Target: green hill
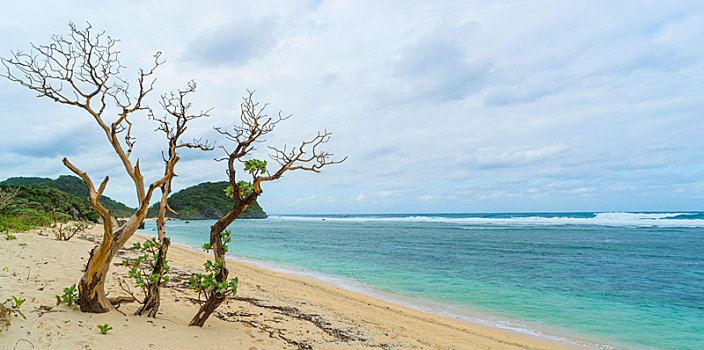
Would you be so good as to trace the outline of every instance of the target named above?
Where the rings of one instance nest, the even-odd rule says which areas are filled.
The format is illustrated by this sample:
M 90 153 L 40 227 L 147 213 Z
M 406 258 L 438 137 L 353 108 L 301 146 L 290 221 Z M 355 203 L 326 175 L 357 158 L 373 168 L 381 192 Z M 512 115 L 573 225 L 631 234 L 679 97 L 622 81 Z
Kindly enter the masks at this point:
M 19 191 L 16 196 L 10 202 L 10 207 L 4 210 L 9 214 L 16 216 L 29 216 L 34 217 L 38 216 L 49 215 L 53 212 L 57 214 L 57 218 L 63 214 L 70 216 L 73 220 L 81 220 L 98 221 L 98 215 L 93 209 L 87 199 L 83 199 L 51 187 L 41 185 L 31 184 L 20 186 L 12 186 L 0 184 L 0 190 L 7 191 L 9 187 L 19 187 Z
M 45 183 L 53 180 L 49 178 L 31 177 L 12 177 L 14 178 L 9 178 L 1 182 L 0 181 L 0 185 L 17 186 L 21 186 L 28 185 Z
M 232 208 L 233 204 L 232 200 L 225 195 L 224 191 L 230 184 L 225 181 L 212 183 L 208 182 L 202 183 L 182 190 L 171 195 L 168 200 L 169 206 L 179 214 L 167 213 L 169 217 L 192 220 L 201 219 L 218 219 Z M 256 201 L 249 207 L 245 211 L 240 218 L 245 219 L 250 219 L 267 218 L 266 214 Z M 150 207 L 149 216 L 156 217 L 159 208 L 158 203 Z
M 84 183 L 81 179 L 75 176 L 63 175 L 55 179 L 35 177 L 20 177 L 8 178 L 7 180 L 0 182 L 0 185 L 17 186 L 23 187 L 29 185 L 44 186 L 56 189 L 77 197 L 81 199 L 88 198 L 89 192 Z M 113 216 L 122 217 L 127 217 L 133 214 L 135 209 L 129 207 L 120 202 L 113 200 L 106 196 L 101 196 L 100 201 L 103 206 L 111 211 Z

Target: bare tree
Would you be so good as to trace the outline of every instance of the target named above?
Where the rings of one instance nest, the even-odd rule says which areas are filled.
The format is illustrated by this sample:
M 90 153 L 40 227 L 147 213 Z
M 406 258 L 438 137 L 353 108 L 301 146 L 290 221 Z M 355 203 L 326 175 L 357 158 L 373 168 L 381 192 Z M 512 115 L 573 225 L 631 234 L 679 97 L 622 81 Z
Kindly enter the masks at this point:
M 200 274 L 190 280 L 198 291 L 207 291 L 205 301 L 188 325 L 201 327 L 220 304 L 236 293 L 237 279 L 228 281 L 229 271 L 226 265 L 225 255 L 230 237 L 226 228 L 244 212 L 262 193 L 262 183 L 279 179 L 288 171 L 299 170 L 318 172 L 325 166 L 343 162 L 346 158 L 339 160 L 332 160 L 333 154 L 321 150 L 320 146 L 329 140 L 331 133 L 325 131 L 289 150 L 285 147 L 281 149 L 269 147 L 272 152 L 270 157 L 278 163 L 277 171 L 271 173 L 266 170 L 266 161 L 251 159 L 247 160 L 255 149 L 255 144 L 266 141 L 262 138 L 270 133 L 278 123 L 288 118 L 279 113 L 277 117 L 271 117 L 264 113 L 266 106 L 253 101 L 253 92 L 248 92 L 241 105 L 240 124 L 234 126 L 232 130 L 217 128 L 215 129 L 233 144 L 234 149 L 221 146 L 227 156 L 218 160 L 227 162 L 227 174 L 229 182 L 228 193 L 233 200 L 233 208 L 212 225 L 210 231 L 210 241 L 203 247 L 213 250 L 215 262 L 207 261 L 205 270 L 212 272 L 213 278 L 204 277 Z M 251 176 L 251 182 L 236 180 L 236 162 L 244 164 L 244 171 Z
M 63 164 L 84 181 L 89 191 L 89 201 L 101 218 L 104 226 L 102 241 L 92 250 L 85 270 L 79 283 L 79 303 L 81 311 L 98 313 L 107 312 L 113 308 L 105 293 L 104 287 L 110 263 L 117 252 L 134 233 L 147 214 L 148 206 L 154 190 L 166 184 L 173 175 L 173 164 L 167 163 L 164 176 L 145 187 L 139 161 L 129 159 L 136 141 L 131 133 L 133 124 L 130 119 L 135 113 L 146 110 L 145 97 L 153 91 L 155 70 L 163 63 L 158 52 L 154 56 L 154 62 L 150 69 L 140 69 L 134 87 L 120 77 L 122 66 L 118 58 L 120 52 L 115 48 L 118 41 L 101 32 L 95 33 L 89 23 L 83 30 L 70 23 L 68 36 L 54 35 L 48 45 L 32 45 L 32 51 L 28 53 L 20 51 L 12 52 L 10 58 L 1 60 L 6 69 L 4 77 L 37 93 L 38 97 L 48 98 L 58 103 L 76 107 L 82 110 L 92 117 L 104 134 L 134 185 L 139 207 L 124 224 L 119 225 L 99 200 L 106 188 L 109 178 L 103 179 L 97 188 L 89 176 L 64 157 Z M 115 112 L 114 117 L 110 118 L 109 110 Z
M 150 110 L 150 117 L 159 123 L 158 130 L 163 131 L 169 141 L 167 155 L 162 155 L 165 163 L 165 176 L 167 180 L 161 187 L 162 195 L 159 207 L 159 211 L 156 222 L 158 235 L 159 246 L 151 273 L 154 278 L 146 283 L 146 295 L 141 307 L 134 314 L 141 315 L 147 314 L 148 317 L 156 317 L 160 302 L 160 291 L 167 262 L 166 257 L 170 241 L 166 234 L 166 210 L 176 213 L 168 205 L 167 199 L 171 191 L 172 180 L 175 175 L 174 170 L 176 164 L 180 159 L 177 151 L 182 148 L 189 148 L 209 151 L 213 149 L 207 141 L 195 140 L 189 143 L 180 141 L 181 136 L 186 132 L 188 122 L 200 118 L 208 117 L 208 111 L 201 111 L 196 114 L 188 114 L 192 104 L 186 102 L 186 98 L 196 90 L 196 83 L 192 81 L 187 84 L 187 88 L 161 97 L 160 105 L 166 113 L 163 117 L 156 117 L 154 112 Z

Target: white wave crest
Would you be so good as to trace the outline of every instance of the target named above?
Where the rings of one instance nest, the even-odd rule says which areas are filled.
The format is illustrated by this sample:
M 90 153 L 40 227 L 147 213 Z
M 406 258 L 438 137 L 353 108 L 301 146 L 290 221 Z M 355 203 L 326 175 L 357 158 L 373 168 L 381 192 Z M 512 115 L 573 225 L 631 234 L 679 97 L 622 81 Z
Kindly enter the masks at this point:
M 473 226 L 488 226 L 492 225 L 505 226 L 543 226 L 566 225 L 588 225 L 626 227 L 682 227 L 689 228 L 704 227 L 704 219 L 683 219 L 682 216 L 690 216 L 699 215 L 699 213 L 640 213 L 618 212 L 607 212 L 603 213 L 595 213 L 593 217 L 553 216 L 543 216 L 539 214 L 528 216 L 484 217 L 480 216 L 452 217 L 416 215 L 387 217 L 360 216 L 340 217 L 284 216 L 269 216 L 273 220 L 308 221 L 353 222 L 428 222 L 457 224 Z

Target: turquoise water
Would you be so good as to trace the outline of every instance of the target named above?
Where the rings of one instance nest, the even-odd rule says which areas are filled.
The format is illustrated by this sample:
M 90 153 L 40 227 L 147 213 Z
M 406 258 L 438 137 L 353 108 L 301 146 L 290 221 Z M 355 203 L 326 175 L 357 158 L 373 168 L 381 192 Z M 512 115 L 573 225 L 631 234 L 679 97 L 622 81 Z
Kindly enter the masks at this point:
M 439 302 L 460 314 L 466 309 L 510 319 L 527 328 L 546 329 L 624 348 L 704 349 L 704 213 L 517 213 L 508 214 L 359 215 L 311 216 L 277 216 L 264 220 L 242 220 L 234 222 L 231 255 L 271 262 L 326 276 L 335 276 L 382 290 Z M 207 240 L 210 221 L 170 222 L 167 230 L 173 241 L 198 246 Z M 143 233 L 154 232 L 154 223 L 149 221 Z

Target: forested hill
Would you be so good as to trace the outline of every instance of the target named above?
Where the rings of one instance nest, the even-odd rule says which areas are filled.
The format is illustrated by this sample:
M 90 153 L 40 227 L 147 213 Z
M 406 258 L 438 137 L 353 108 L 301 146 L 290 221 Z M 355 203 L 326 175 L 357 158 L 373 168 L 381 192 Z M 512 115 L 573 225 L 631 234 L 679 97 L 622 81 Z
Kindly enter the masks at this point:
M 16 195 L 8 201 L 9 206 L 0 212 L 0 222 L 5 217 L 23 217 L 29 221 L 35 220 L 44 224 L 49 224 L 48 218 L 84 220 L 97 222 L 99 215 L 95 212 L 87 199 L 83 199 L 51 187 L 41 185 L 31 184 L 20 186 L 15 186 L 0 184 L 0 191 L 5 192 L 13 192 L 13 188 L 17 188 Z
M 182 190 L 171 195 L 168 200 L 169 205 L 178 215 L 168 212 L 168 217 L 191 220 L 202 219 L 218 219 L 232 208 L 233 204 L 233 200 L 226 196 L 224 191 L 230 184 L 225 181 L 212 183 L 208 182 L 202 183 Z M 246 209 L 240 218 L 247 219 L 267 218 L 266 214 L 256 201 Z M 156 217 L 159 207 L 158 203 L 150 208 L 148 215 L 150 217 Z
M 87 200 L 89 192 L 84 183 L 81 179 L 75 176 L 63 175 L 55 179 L 35 177 L 13 177 L 1 182 L 0 185 L 23 187 L 32 186 L 49 187 L 79 198 Z M 120 202 L 113 200 L 106 196 L 101 196 L 100 201 L 103 206 L 111 211 L 113 216 L 122 217 L 127 217 L 134 213 L 135 209 L 129 207 Z M 47 194 L 50 192 L 43 192 Z

